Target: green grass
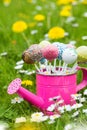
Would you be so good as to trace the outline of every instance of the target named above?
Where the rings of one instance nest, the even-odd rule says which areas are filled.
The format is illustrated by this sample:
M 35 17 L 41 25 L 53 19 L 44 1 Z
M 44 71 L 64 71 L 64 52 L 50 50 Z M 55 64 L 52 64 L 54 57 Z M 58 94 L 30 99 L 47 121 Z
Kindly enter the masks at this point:
M 7 88 L 10 82 L 14 79 L 18 77 L 22 79 L 22 80 L 27 79 L 32 80 L 33 82 L 33 86 L 29 88 L 32 92 L 35 92 L 35 74 L 28 76 L 21 74 L 17 73 L 17 72 L 14 68 L 16 64 L 16 62 L 22 59 L 22 54 L 24 50 L 28 48 L 31 44 L 39 43 L 40 41 L 44 40 L 44 35 L 49 32 L 48 31 L 51 27 L 56 26 L 60 26 L 64 28 L 66 32 L 69 32 L 69 36 L 59 40 L 50 40 L 50 42 L 56 41 L 60 41 L 66 43 L 68 43 L 73 40 L 77 41 L 76 46 L 77 47 L 83 45 L 87 45 L 87 41 L 83 41 L 81 38 L 82 36 L 87 35 L 87 28 L 86 23 L 87 25 L 87 19 L 82 16 L 84 12 L 87 12 L 87 5 L 77 4 L 79 5 L 73 6 L 72 11 L 73 16 L 76 18 L 76 22 L 77 24 L 78 22 L 79 26 L 78 28 L 73 28 L 71 23 L 66 24 L 65 22 L 66 18 L 63 18 L 59 16 L 59 11 L 60 11 L 62 7 L 58 7 L 56 4 L 56 0 L 48 0 L 45 2 L 41 2 L 41 0 L 37 0 L 36 4 L 29 3 L 25 0 L 12 0 L 11 4 L 7 7 L 3 6 L 3 1 L 0 1 L 0 53 L 5 52 L 9 53 L 7 55 L 0 58 L 0 120 L 7 122 L 11 127 L 12 130 L 15 125 L 15 118 L 22 116 L 25 116 L 29 118 L 32 112 L 39 111 L 31 105 L 25 101 L 23 103 L 19 104 L 11 104 L 11 99 L 15 97 L 16 95 L 11 96 L 7 94 Z M 26 36 L 29 41 L 29 45 L 28 46 L 25 40 L 22 36 L 23 35 L 12 32 L 12 25 L 15 21 L 19 20 L 23 20 L 28 23 L 33 22 L 35 22 L 33 18 L 35 14 L 39 14 L 39 13 L 43 14 L 46 16 L 46 20 L 43 22 L 43 26 L 39 27 L 37 25 L 33 28 L 29 28 L 24 32 Z M 48 124 L 47 122 L 38 124 L 42 130 L 63 130 L 64 126 L 69 123 L 72 122 L 68 113 L 61 117 L 63 118 L 57 120 L 54 124 Z M 30 71 L 35 70 L 34 66 L 24 64 L 23 68 L 25 69 L 29 69 Z M 87 118 L 86 116 L 80 116 L 77 118 L 79 122 L 80 121 Z M 38 33 L 34 35 L 31 35 L 31 33 L 29 33 L 33 30 L 38 30 Z M 36 10 L 36 6 L 41 6 L 43 10 Z M 26 15 L 26 17 L 20 16 L 18 15 L 21 13 Z M 50 19 L 49 24 L 47 20 L 47 19 L 49 15 L 50 12 Z M 53 9 L 51 8 L 52 4 L 54 4 L 55 8 Z M 80 79 L 80 74 L 78 74 L 78 83 Z M 12 44 L 15 40 L 16 44 Z

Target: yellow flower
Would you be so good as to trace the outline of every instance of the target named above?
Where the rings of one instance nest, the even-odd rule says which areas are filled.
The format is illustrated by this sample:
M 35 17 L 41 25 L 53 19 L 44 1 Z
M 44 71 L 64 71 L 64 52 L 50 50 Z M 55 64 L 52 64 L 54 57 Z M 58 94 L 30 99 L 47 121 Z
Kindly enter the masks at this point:
M 34 19 L 37 21 L 41 21 L 45 20 L 45 16 L 41 14 L 38 14 L 34 16 Z
M 67 10 L 63 9 L 65 10 L 61 10 L 60 15 L 61 16 L 67 17 L 71 16 L 71 12 Z
M 39 127 L 34 124 L 28 123 L 30 124 L 27 123 L 25 124 L 20 124 L 22 125 L 15 129 L 16 130 L 41 130 L 40 127 Z
M 28 27 L 32 28 L 33 27 L 37 24 L 34 22 L 32 22 L 28 24 Z
M 56 27 L 58 26 L 51 28 L 48 33 L 48 37 L 51 39 L 58 39 L 63 38 L 65 33 L 64 29 L 63 29 L 60 27 Z
M 87 4 L 87 0 L 83 0 L 82 2 L 83 4 Z
M 12 26 L 12 31 L 18 33 L 22 32 L 27 29 L 27 24 L 23 21 L 19 21 L 15 22 Z
M 67 5 L 63 7 L 63 10 L 68 10 L 69 11 L 73 8 L 71 7 L 73 6 Z
M 27 85 L 25 86 L 31 85 L 32 87 L 33 83 L 31 80 L 23 80 L 22 83 L 22 85 Z
M 63 5 L 68 4 L 75 2 L 75 0 L 57 0 L 57 4 L 59 5 Z
M 3 0 L 4 5 L 7 6 L 11 3 L 11 0 Z
M 27 0 L 27 2 L 32 3 L 32 0 Z

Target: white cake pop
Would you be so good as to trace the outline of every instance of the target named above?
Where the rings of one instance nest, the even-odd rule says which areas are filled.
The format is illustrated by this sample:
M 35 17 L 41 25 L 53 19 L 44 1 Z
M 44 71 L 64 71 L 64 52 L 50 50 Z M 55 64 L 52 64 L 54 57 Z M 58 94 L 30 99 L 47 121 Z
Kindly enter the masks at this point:
M 67 65 L 70 64 L 74 63 L 77 59 L 77 53 L 75 49 L 73 48 L 68 48 L 66 49 L 65 49 L 62 55 L 62 58 L 64 62 L 62 71 L 66 72 L 67 68 Z
M 75 62 L 77 59 L 77 51 L 76 53 L 75 49 L 71 48 L 68 48 L 64 50 L 62 56 L 63 61 L 67 64 L 71 64 Z

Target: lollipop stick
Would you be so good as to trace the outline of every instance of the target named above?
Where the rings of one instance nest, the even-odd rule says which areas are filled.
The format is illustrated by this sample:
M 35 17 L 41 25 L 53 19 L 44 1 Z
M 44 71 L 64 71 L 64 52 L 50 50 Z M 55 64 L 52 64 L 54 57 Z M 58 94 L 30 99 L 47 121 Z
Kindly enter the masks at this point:
M 36 69 L 38 70 L 39 73 L 40 71 L 40 70 L 36 64 L 34 64 Z
M 48 71 L 48 63 L 47 59 L 45 63 L 46 69 L 47 73 Z
M 59 66 L 58 71 L 60 71 L 61 67 L 61 60 L 59 60 Z
M 51 63 L 49 63 L 49 71 L 51 75 Z
M 43 69 L 40 62 L 39 61 L 40 71 L 43 72 Z
M 56 58 L 54 61 L 54 65 L 53 70 L 55 73 L 56 69 Z
M 63 71 L 66 72 L 68 64 L 65 64 L 64 69 Z
M 76 69 L 78 65 L 77 62 L 73 65 L 73 66 L 71 70 L 71 72 L 74 72 Z
M 62 71 L 63 72 L 65 72 L 67 68 L 67 65 L 69 65 L 64 62 L 63 64 Z

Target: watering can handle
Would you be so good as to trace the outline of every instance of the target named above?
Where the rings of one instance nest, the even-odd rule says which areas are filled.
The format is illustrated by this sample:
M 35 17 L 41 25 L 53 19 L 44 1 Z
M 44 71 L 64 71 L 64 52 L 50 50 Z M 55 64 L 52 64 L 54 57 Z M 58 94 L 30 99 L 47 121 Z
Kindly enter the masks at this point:
M 87 69 L 82 67 L 79 67 L 78 65 L 77 70 L 82 70 L 83 76 L 83 78 L 80 84 L 77 85 L 76 92 L 77 92 L 84 88 L 85 86 L 86 88 L 87 82 Z

